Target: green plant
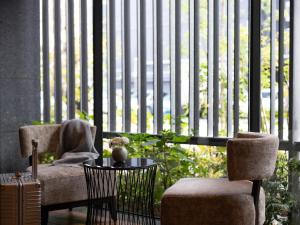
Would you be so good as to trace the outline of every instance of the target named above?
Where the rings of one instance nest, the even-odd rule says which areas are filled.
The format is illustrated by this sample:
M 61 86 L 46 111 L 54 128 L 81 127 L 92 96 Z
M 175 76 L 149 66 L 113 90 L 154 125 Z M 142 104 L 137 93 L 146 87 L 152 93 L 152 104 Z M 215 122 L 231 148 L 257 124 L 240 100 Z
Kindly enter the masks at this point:
M 298 210 L 299 206 L 295 198 L 289 190 L 289 181 L 288 177 L 290 172 L 295 172 L 300 173 L 300 166 L 299 161 L 293 160 L 288 161 L 288 155 L 284 152 L 279 152 L 277 157 L 276 168 L 273 176 L 269 179 L 263 182 L 263 186 L 265 190 L 266 196 L 266 218 L 265 225 L 271 225 L 279 223 L 285 225 L 291 224 L 288 217 L 292 210 Z
M 42 164 L 52 164 L 54 160 L 58 159 L 57 158 L 55 154 L 49 151 L 41 153 L 39 155 L 39 163 Z
M 88 113 L 84 111 L 76 110 L 77 117 L 82 120 L 84 120 L 88 122 L 90 122 L 94 120 L 94 116 L 93 115 L 89 115 Z
M 47 122 L 49 123 L 42 121 L 35 120 L 30 122 L 32 123 L 30 124 L 35 125 L 42 125 L 51 124 L 55 124 L 55 122 L 53 121 Z
M 184 143 L 190 139 L 190 137 L 178 137 L 175 133 L 165 130 L 160 133 L 160 137 L 157 137 L 146 134 L 138 134 L 134 135 L 130 134 L 124 134 L 130 139 L 130 143 L 126 146 L 129 152 L 132 157 L 145 157 L 154 159 L 157 163 L 159 168 L 157 174 L 156 189 L 155 196 L 156 202 L 160 201 L 161 196 L 165 189 L 172 185 L 176 180 L 178 180 L 182 173 L 188 166 L 188 164 L 194 163 L 189 159 L 188 154 L 185 149 L 180 146 L 180 143 Z
M 189 136 L 178 136 L 169 130 L 163 130 L 159 136 L 155 136 L 147 134 L 122 134 L 129 139 L 130 143 L 126 146 L 129 152 L 129 157 L 145 157 L 153 159 L 157 162 L 158 166 L 157 176 L 155 188 L 155 200 L 156 206 L 160 204 L 161 197 L 164 191 L 182 177 L 218 177 L 226 175 L 226 159 L 225 148 L 218 147 L 190 145 L 184 144 L 188 142 L 190 138 Z M 104 157 L 110 157 L 112 152 L 108 149 L 104 149 Z

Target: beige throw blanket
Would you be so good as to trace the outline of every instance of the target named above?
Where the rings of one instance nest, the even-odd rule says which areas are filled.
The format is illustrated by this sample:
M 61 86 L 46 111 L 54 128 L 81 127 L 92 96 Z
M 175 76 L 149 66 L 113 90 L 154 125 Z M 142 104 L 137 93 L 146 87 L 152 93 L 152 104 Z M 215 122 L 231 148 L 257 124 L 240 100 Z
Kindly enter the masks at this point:
M 59 143 L 58 150 L 58 154 L 59 160 L 54 161 L 52 165 L 67 165 L 71 166 L 75 164 L 80 164 L 86 160 L 95 159 L 99 157 L 99 155 L 94 146 L 94 142 L 90 128 L 90 126 L 87 122 L 76 119 L 68 120 L 62 123 L 60 131 Z

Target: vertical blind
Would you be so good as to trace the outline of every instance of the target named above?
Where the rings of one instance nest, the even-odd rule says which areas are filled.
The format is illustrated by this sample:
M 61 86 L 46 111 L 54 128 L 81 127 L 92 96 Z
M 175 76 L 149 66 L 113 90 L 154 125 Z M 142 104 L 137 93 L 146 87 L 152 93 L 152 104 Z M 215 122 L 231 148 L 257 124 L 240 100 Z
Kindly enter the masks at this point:
M 288 139 L 289 80 L 290 0 L 261 0 L 258 11 L 260 22 L 259 32 L 255 37 L 260 43 L 261 60 L 256 61 L 254 53 L 260 50 L 252 46 L 251 31 L 251 6 L 248 0 L 110 0 L 102 0 L 102 34 L 103 58 L 102 62 L 103 82 L 101 89 L 103 93 L 103 122 L 104 132 L 137 132 L 158 134 L 162 129 L 170 129 L 179 134 L 206 137 L 230 137 L 239 131 L 249 130 L 252 110 L 250 104 L 251 90 L 259 90 L 259 94 L 255 93 L 260 99 L 260 103 L 255 109 L 259 116 L 261 131 L 278 134 L 281 139 Z M 46 122 L 60 122 L 65 119 L 79 117 L 83 114 L 93 119 L 93 83 L 92 0 L 42 0 L 41 9 L 41 44 L 42 120 Z M 250 76 L 253 62 L 260 63 L 259 72 L 259 84 L 254 84 L 257 89 L 252 89 L 249 83 L 254 81 Z

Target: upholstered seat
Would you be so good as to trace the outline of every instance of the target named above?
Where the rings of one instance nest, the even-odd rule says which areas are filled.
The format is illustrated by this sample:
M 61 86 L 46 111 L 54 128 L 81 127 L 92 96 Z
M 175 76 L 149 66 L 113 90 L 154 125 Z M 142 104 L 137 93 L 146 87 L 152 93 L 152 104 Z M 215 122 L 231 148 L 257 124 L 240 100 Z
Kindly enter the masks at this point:
M 38 166 L 38 178 L 41 182 L 42 196 L 42 225 L 47 225 L 48 211 L 66 208 L 71 208 L 86 205 L 88 204 L 87 192 L 84 171 L 83 167 L 57 166 L 59 165 L 53 166 L 42 164 Z M 21 153 L 24 158 L 30 157 L 32 153 L 32 140 L 34 139 L 38 140 L 38 153 L 50 153 L 59 158 L 58 149 L 61 124 L 51 124 L 49 125 L 25 126 L 19 128 L 19 133 Z M 96 127 L 91 127 L 92 138 L 95 139 L 96 131 Z M 104 187 L 107 184 L 103 183 Z M 27 169 L 31 171 L 31 168 Z
M 182 179 L 166 190 L 163 196 L 161 206 L 161 225 L 262 225 L 265 220 L 265 197 L 264 192 L 261 186 L 262 179 L 270 177 L 275 169 L 276 155 L 279 143 L 278 137 L 271 135 L 267 135 L 256 133 L 238 133 L 237 138 L 231 139 L 227 142 L 227 159 L 228 179 L 210 179 L 190 178 Z
M 70 202 L 75 202 L 80 201 L 87 200 L 87 192 L 84 171 L 82 167 L 73 167 L 55 166 L 51 166 L 46 164 L 38 165 L 38 178 L 41 182 L 42 194 L 42 205 L 50 205 L 63 203 Z M 31 167 L 29 167 L 28 170 L 31 171 Z
M 252 182 L 248 181 L 228 181 L 228 179 L 212 179 L 190 178 L 186 178 L 180 180 L 165 192 L 162 204 L 162 224 L 174 225 L 183 224 L 190 224 L 205 225 L 209 224 L 220 225 L 254 225 L 255 217 L 255 210 L 251 193 L 252 189 Z M 263 224 L 264 219 L 265 201 L 265 197 L 263 189 L 261 188 L 259 205 L 260 213 L 259 224 Z

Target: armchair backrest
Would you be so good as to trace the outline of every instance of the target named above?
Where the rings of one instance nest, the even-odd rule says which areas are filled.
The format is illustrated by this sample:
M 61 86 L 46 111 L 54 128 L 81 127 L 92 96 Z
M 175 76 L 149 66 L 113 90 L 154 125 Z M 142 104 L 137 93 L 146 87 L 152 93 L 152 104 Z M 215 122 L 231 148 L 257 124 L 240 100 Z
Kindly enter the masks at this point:
M 49 125 L 34 125 L 24 126 L 19 128 L 19 137 L 21 152 L 22 157 L 27 158 L 25 157 L 29 157 L 32 153 L 32 139 L 38 139 L 39 143 L 38 144 L 38 153 L 49 152 L 56 154 L 57 152 L 59 141 L 59 137 L 61 125 L 59 124 L 51 124 Z M 95 126 L 91 126 L 91 130 L 93 138 L 94 141 L 95 139 L 96 132 L 96 128 Z
M 279 141 L 277 136 L 257 133 L 238 133 L 236 138 L 228 140 L 227 145 L 227 160 L 228 176 L 230 180 L 261 180 L 268 177 L 272 176 L 275 168 L 278 146 L 279 148 Z

